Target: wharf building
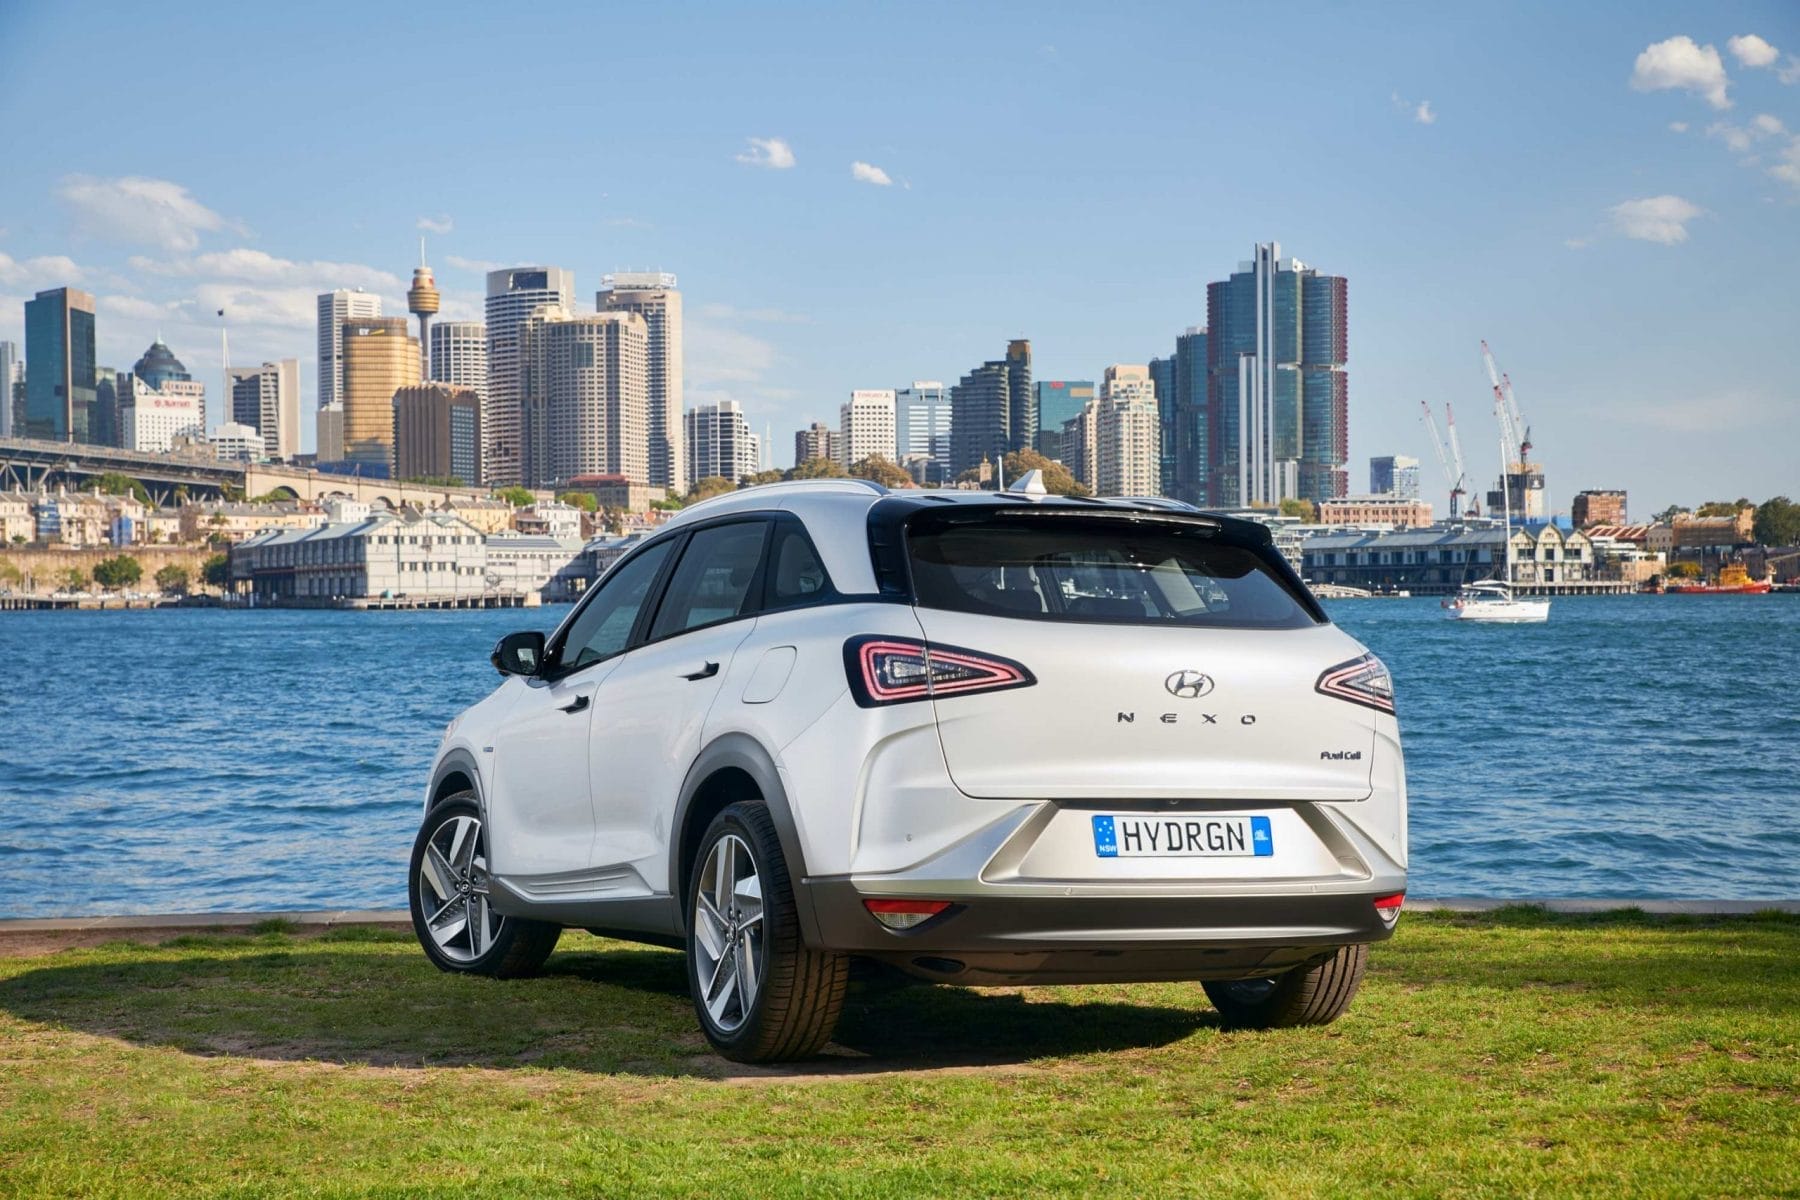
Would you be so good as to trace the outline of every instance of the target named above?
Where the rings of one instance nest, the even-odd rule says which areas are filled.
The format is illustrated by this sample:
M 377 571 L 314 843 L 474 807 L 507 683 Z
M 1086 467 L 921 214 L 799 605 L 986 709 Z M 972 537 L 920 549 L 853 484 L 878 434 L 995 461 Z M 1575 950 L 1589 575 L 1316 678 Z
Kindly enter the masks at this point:
M 682 444 L 684 436 L 683 307 L 676 275 L 662 272 L 618 272 L 602 277 L 602 286 L 596 296 L 596 309 L 601 312 L 631 312 L 644 319 L 647 336 L 646 377 L 647 391 L 647 473 L 643 481 L 679 493 L 685 491 L 693 479 Z
M 267 457 L 286 461 L 299 453 L 300 427 L 298 360 L 289 358 L 252 367 L 228 368 L 226 374 L 229 390 L 226 415 L 229 421 L 256 429 L 261 437 Z
M 95 298 L 89 293 L 67 287 L 41 291 L 24 304 L 26 347 L 26 360 L 30 368 L 26 378 L 24 436 L 42 440 L 82 443 L 92 443 L 91 416 L 96 399 Z
M 1047 458 L 1062 461 L 1073 469 L 1073 464 L 1062 444 L 1062 432 L 1066 423 L 1080 416 L 1084 409 L 1098 396 L 1092 380 L 1042 380 L 1035 384 L 1038 430 L 1035 441 L 1035 449 Z
M 393 396 L 393 479 L 453 479 L 466 486 L 483 486 L 481 455 L 481 401 L 474 389 L 433 382 L 399 388 Z
M 1466 583 L 1504 576 L 1507 537 L 1503 528 L 1430 528 L 1388 533 L 1334 532 L 1306 538 L 1302 545 L 1302 574 L 1309 582 L 1353 587 L 1373 591 L 1408 590 L 1416 594 L 1450 595 Z M 1564 531 L 1551 523 L 1532 528 L 1514 527 L 1510 544 L 1511 568 L 1516 590 L 1524 594 L 1582 594 L 1630 591 L 1633 583 L 1606 569 L 1597 558 L 1592 540 L 1581 531 Z
M 761 441 L 752 431 L 738 401 L 726 400 L 715 403 L 697 405 L 685 413 L 686 478 L 695 481 L 718 476 L 734 483 L 761 470 Z
M 1161 494 L 1160 418 L 1155 389 L 1148 366 L 1116 364 L 1105 369 L 1101 398 L 1095 403 L 1092 484 L 1097 496 L 1152 496 Z
M 997 463 L 1009 452 L 1035 447 L 1038 425 L 1035 397 L 1032 387 L 1030 341 L 1017 338 L 1009 343 L 1004 358 L 985 362 L 962 377 L 951 391 L 951 460 L 948 469 L 953 476 L 978 468 L 982 462 Z
M 531 266 L 498 270 L 487 273 L 485 302 L 488 384 L 482 420 L 485 441 L 484 464 L 489 486 L 504 487 L 525 482 L 523 437 L 524 367 L 522 340 L 525 328 L 533 313 L 544 307 L 571 313 L 574 305 L 574 272 L 555 267 Z
M 839 463 L 847 468 L 872 457 L 879 457 L 891 462 L 896 461 L 896 396 L 893 390 L 865 389 L 852 391 L 849 401 L 840 407 Z
M 808 428 L 795 432 L 795 466 L 798 467 L 813 459 L 823 459 L 836 461 L 841 459 L 841 435 L 823 422 L 814 422 Z
M 420 370 L 419 341 L 411 335 L 405 317 L 352 320 L 345 323 L 341 332 L 342 347 L 343 461 L 354 466 L 360 475 L 387 476 L 392 463 L 394 422 L 393 396 L 402 388 L 418 383 Z
M 520 476 L 529 486 L 549 486 L 579 474 L 620 474 L 642 481 L 648 474 L 648 327 L 643 317 L 631 311 L 578 315 L 563 307 L 540 307 L 523 323 L 516 342 L 519 361 L 517 388 L 523 400 Z M 489 485 L 499 484 L 489 463 Z
M 476 601 L 495 590 L 487 581 L 486 540 L 478 530 L 453 516 L 405 509 L 351 520 L 335 520 L 312 529 L 267 530 L 245 540 L 230 551 L 230 573 L 235 589 L 261 603 L 308 602 L 321 605 L 376 597 Z
M 1282 257 L 1279 242 L 1257 244 L 1253 257 L 1226 280 L 1208 284 L 1207 501 L 1210 507 L 1273 506 L 1290 497 L 1321 501 L 1346 494 L 1348 453 L 1347 282 L 1343 277 L 1322 274 L 1299 260 Z

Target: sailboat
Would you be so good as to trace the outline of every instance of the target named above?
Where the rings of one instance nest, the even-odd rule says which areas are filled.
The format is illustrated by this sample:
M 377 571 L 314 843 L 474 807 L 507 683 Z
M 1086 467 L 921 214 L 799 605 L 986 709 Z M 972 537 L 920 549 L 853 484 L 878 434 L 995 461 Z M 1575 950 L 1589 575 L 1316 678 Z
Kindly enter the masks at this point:
M 1504 431 L 1505 423 L 1502 419 L 1501 454 L 1501 488 L 1505 540 L 1502 546 L 1503 579 L 1488 579 L 1464 585 L 1456 597 L 1444 604 L 1445 615 L 1456 620 L 1495 623 L 1542 623 L 1548 620 L 1550 605 L 1549 599 L 1519 599 L 1515 597 L 1511 555 L 1510 488 L 1507 476 L 1510 450 Z M 1496 388 L 1497 405 L 1500 389 Z

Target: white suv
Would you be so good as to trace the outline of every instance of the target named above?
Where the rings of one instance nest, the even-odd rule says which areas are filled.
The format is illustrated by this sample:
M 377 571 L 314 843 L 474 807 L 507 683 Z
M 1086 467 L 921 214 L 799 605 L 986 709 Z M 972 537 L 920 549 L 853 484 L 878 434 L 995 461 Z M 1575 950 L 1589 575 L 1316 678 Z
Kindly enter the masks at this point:
M 540 967 L 564 926 L 686 948 L 698 1022 L 721 1054 L 749 1062 L 806 1056 L 830 1040 L 853 958 L 873 959 L 929 981 L 997 985 L 1195 979 L 1230 1024 L 1273 1026 L 1330 1021 L 1346 1009 L 1362 975 L 1367 944 L 1391 935 L 1405 891 L 1406 788 L 1389 676 L 1380 662 L 1329 621 L 1258 525 L 1155 500 L 1079 501 L 1048 496 L 1032 491 L 889 491 L 861 480 L 779 484 L 736 492 L 689 508 L 611 568 L 552 634 L 510 634 L 492 654 L 506 681 L 450 724 L 436 759 L 410 870 L 412 918 L 424 950 L 442 969 L 514 977 Z

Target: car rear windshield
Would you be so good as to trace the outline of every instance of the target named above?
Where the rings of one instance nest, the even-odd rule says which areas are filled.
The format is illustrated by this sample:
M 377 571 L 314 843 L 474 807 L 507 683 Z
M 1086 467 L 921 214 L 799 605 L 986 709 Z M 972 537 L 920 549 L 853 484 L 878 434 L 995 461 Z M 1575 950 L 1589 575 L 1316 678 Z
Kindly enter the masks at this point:
M 1278 629 L 1312 626 L 1324 620 L 1287 573 L 1265 558 L 1273 550 L 1231 543 L 1213 524 L 1137 517 L 1072 515 L 1040 510 L 1004 509 L 986 513 L 925 513 L 908 522 L 907 538 L 916 602 L 923 607 L 994 616 L 1070 622 Z

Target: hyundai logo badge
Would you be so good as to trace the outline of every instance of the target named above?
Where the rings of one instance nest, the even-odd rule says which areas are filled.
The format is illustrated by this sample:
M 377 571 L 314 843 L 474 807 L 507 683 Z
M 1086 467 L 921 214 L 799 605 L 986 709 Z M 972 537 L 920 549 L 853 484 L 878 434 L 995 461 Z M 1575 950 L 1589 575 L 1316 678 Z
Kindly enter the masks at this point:
M 1214 688 L 1214 682 L 1210 676 L 1191 670 L 1173 672 L 1165 679 L 1165 688 L 1171 694 L 1179 698 L 1189 699 L 1207 696 Z

